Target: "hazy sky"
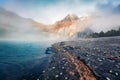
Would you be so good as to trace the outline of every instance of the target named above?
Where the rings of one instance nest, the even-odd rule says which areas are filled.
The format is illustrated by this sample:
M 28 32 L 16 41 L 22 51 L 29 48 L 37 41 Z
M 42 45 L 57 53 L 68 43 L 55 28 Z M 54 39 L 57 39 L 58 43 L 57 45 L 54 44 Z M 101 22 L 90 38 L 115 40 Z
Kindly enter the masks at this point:
M 68 14 L 75 14 L 79 16 L 85 15 L 89 13 L 95 13 L 96 11 L 100 11 L 100 9 L 102 13 L 103 11 L 101 10 L 106 10 L 103 12 L 115 12 L 115 11 L 111 9 L 117 8 L 120 3 L 120 0 L 0 0 L 0 6 L 6 8 L 6 9 L 14 12 L 20 15 L 21 16 L 28 18 L 31 18 L 37 21 L 45 23 L 47 22 L 49 25 L 49 23 L 53 23 L 57 20 L 59 20 L 66 16 Z M 119 14 L 120 10 L 120 6 L 119 5 L 119 9 L 116 9 L 116 13 L 118 12 Z

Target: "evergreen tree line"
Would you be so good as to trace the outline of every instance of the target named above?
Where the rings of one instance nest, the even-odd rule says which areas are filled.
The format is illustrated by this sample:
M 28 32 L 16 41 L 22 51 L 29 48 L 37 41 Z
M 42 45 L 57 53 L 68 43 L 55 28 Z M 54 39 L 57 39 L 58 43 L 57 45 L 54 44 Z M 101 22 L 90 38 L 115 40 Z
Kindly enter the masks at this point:
M 115 30 L 113 29 L 106 32 L 100 31 L 102 32 L 96 33 L 96 32 L 89 35 L 88 37 L 94 37 L 92 38 L 103 37 L 107 37 L 116 36 L 120 36 L 120 28 L 117 30 Z

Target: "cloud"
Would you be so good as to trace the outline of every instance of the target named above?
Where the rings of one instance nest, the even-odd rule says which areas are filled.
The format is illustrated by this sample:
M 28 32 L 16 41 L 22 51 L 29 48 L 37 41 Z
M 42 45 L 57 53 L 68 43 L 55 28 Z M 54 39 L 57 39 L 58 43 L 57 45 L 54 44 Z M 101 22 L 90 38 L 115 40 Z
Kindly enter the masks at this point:
M 120 1 L 118 0 L 105 0 L 102 2 L 97 3 L 97 5 L 96 6 L 99 11 L 103 12 L 109 14 L 107 13 L 111 14 L 116 13 L 120 13 Z
M 106 31 L 112 29 L 114 29 L 120 27 L 120 21 L 119 23 L 120 19 L 120 1 L 118 0 L 104 0 L 102 1 L 98 0 L 98 2 L 96 4 L 96 9 L 95 7 L 96 11 L 93 15 L 97 16 L 93 23 L 93 26 L 92 24 L 91 29 L 95 31 L 95 32 Z
M 8 10 L 12 11 L 18 14 L 23 17 L 30 18 L 31 18 L 37 21 L 50 24 L 50 23 L 54 23 L 54 22 L 59 20 L 66 16 L 68 14 L 72 14 L 70 13 L 77 14 L 79 16 L 80 16 L 89 12 L 94 12 L 95 5 L 91 4 L 88 4 L 88 2 L 93 1 L 95 0 L 84 0 L 86 1 L 82 0 L 51 0 L 53 1 L 47 0 L 25 0 L 27 1 L 21 0 L 15 0 L 10 3 L 5 3 L 7 4 L 3 6 Z
M 114 8 L 113 11 L 113 12 L 118 13 L 120 14 L 120 4 Z
M 112 29 L 118 29 L 116 28 L 120 27 L 120 21 L 119 23 L 120 19 L 120 15 L 118 14 L 112 15 L 114 14 L 103 14 L 105 15 L 102 14 L 98 16 L 97 17 L 94 21 L 93 24 L 90 28 L 94 31 L 96 32 L 105 31 L 105 32 Z

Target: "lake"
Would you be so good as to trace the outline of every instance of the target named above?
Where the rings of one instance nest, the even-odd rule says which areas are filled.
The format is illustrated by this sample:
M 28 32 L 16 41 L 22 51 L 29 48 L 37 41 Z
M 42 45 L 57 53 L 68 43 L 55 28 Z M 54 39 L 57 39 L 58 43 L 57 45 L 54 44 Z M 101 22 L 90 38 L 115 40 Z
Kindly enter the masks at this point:
M 40 76 L 40 75 L 47 65 L 49 55 L 44 53 L 46 52 L 45 51 L 48 46 L 49 45 L 44 42 L 15 42 L 9 41 L 11 42 L 7 41 L 0 41 L 0 80 L 21 80 L 26 79 L 24 80 L 31 79 L 35 79 Z

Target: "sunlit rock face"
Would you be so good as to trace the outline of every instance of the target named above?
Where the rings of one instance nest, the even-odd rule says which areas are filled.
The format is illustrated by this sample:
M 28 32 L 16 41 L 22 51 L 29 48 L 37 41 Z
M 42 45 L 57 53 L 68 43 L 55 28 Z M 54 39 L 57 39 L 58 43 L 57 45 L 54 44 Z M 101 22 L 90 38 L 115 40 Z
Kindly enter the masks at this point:
M 44 28 L 42 24 L 41 26 L 41 23 L 36 23 L 38 22 L 34 23 L 35 25 L 36 26 L 42 31 L 48 32 L 51 38 L 52 37 L 53 37 L 57 39 L 66 39 L 64 40 L 68 39 L 73 38 L 77 33 L 82 32 L 89 26 L 90 26 L 90 23 L 91 19 L 90 21 L 91 16 L 80 17 L 80 18 L 77 16 L 73 14 L 69 15 L 71 14 L 67 15 L 63 20 L 58 21 L 54 24 L 50 25 L 44 25 Z
M 77 31 L 78 33 L 78 25 L 77 25 L 79 21 L 79 18 L 77 16 L 73 15 L 67 15 L 63 20 L 56 22 L 54 27 L 52 28 L 51 29 L 52 32 L 59 35 L 61 37 L 67 38 L 73 36 Z

